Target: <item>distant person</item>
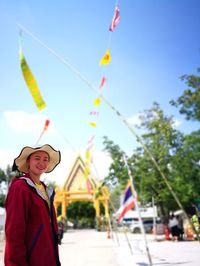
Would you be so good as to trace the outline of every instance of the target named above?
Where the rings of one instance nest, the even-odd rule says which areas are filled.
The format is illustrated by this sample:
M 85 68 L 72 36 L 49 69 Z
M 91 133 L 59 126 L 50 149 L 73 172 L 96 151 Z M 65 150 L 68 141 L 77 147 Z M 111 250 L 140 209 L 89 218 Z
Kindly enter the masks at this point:
M 61 221 L 59 221 L 58 224 L 58 240 L 59 242 L 57 243 L 61 244 L 62 242 L 63 237 L 64 233 L 64 223 Z
M 178 240 L 182 241 L 184 236 L 184 232 L 183 221 L 183 217 L 182 219 L 181 215 L 177 215 L 176 218 L 178 222 L 178 232 L 179 232 L 178 236 Z
M 57 223 L 53 201 L 55 192 L 52 188 L 48 188 L 40 179 L 42 174 L 51 172 L 60 162 L 60 152 L 53 149 L 50 145 L 46 144 L 46 145 L 35 147 L 24 147 L 17 158 L 14 161 L 14 165 L 20 173 L 19 176 L 14 177 L 10 185 L 5 205 L 6 209 L 6 215 L 5 234 L 6 240 L 4 261 L 6 266 L 60 266 L 58 247 L 58 230 Z
M 64 222 L 64 218 L 61 216 L 57 218 L 58 230 L 58 243 L 61 244 L 62 242 L 62 241 L 64 234 L 64 226 L 65 228 Z
M 169 222 L 168 225 L 172 238 L 173 241 L 177 241 L 179 236 L 178 221 L 174 214 L 171 214 L 169 218 Z

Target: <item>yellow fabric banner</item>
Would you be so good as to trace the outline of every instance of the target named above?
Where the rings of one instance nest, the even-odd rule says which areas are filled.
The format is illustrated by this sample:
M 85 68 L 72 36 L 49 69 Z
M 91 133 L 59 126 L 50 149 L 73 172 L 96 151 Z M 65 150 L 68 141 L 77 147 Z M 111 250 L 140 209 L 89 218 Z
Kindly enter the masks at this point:
M 95 128 L 97 127 L 95 126 L 97 126 L 95 122 L 90 122 L 89 125 Z
M 21 68 L 23 75 L 25 81 L 28 87 L 36 105 L 40 112 L 42 110 L 46 107 L 46 105 L 40 93 L 38 86 L 34 77 L 25 59 L 24 55 L 22 51 L 22 49 L 20 49 L 20 62 Z
M 98 96 L 98 98 L 94 99 L 93 103 L 95 106 L 99 106 L 101 104 L 101 100 Z
M 110 63 L 111 58 L 110 53 L 110 49 L 107 49 L 105 55 L 103 57 L 100 61 L 100 65 L 106 65 Z

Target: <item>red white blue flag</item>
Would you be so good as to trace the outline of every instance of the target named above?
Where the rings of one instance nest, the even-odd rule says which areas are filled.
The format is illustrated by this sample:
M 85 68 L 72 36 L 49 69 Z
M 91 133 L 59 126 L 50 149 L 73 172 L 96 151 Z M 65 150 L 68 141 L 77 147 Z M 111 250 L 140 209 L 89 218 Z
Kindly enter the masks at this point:
M 120 208 L 120 214 L 118 218 L 117 222 L 120 222 L 121 220 L 127 212 L 133 208 L 134 208 L 135 204 L 135 196 L 133 194 L 133 186 L 132 188 L 131 183 L 129 180 L 127 187 L 126 186 L 124 197 L 122 206 Z

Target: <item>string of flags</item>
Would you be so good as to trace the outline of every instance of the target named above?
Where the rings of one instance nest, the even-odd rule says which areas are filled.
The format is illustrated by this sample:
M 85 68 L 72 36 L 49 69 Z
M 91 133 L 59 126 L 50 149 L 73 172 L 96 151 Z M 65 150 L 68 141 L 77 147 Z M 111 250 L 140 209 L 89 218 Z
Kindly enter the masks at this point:
M 101 92 L 104 87 L 106 83 L 107 79 L 106 75 L 103 75 L 100 82 L 99 87 L 99 96 L 94 99 L 93 102 L 93 108 L 90 112 L 90 116 L 93 118 L 89 121 L 89 125 L 93 128 L 97 128 L 97 120 L 99 116 L 99 108 L 101 104 L 101 97 L 100 99 Z M 94 144 L 94 136 L 87 142 L 90 143 L 86 149 L 85 156 L 85 171 L 84 176 L 85 174 L 86 182 L 88 183 L 90 176 L 91 169 L 91 164 L 93 156 Z M 120 14 L 118 5 L 116 5 L 115 8 L 114 13 L 109 29 L 110 32 L 113 32 L 118 24 L 120 20 Z M 109 64 L 111 60 L 110 48 L 111 47 L 107 48 L 105 53 L 103 57 L 100 60 L 99 65 L 101 66 L 105 66 Z M 90 192 L 90 189 L 88 189 L 88 192 Z M 93 147 L 93 149 L 90 148 Z
M 32 72 L 28 65 L 22 50 L 21 45 L 20 46 L 20 64 L 23 76 L 27 86 L 37 107 L 39 111 L 41 111 L 46 108 L 46 104 L 43 99 L 36 81 Z M 93 119 L 89 123 L 90 127 L 97 128 L 97 119 L 99 115 L 99 108 L 101 104 L 101 91 L 105 86 L 107 79 L 106 75 L 102 75 L 102 77 L 99 86 L 99 96 L 94 99 L 93 102 L 94 108 L 90 111 L 90 115 Z M 85 163 L 86 167 L 85 174 L 86 180 L 89 180 L 91 163 L 93 159 L 94 141 L 93 136 L 88 142 L 88 146 L 85 153 Z M 120 16 L 118 4 L 115 7 L 114 13 L 109 29 L 110 33 L 114 31 L 120 20 Z M 104 55 L 99 62 L 100 66 L 107 65 L 110 63 L 111 59 L 110 51 L 110 47 L 108 47 Z M 48 128 L 50 121 L 49 119 L 46 119 L 44 128 L 39 137 L 36 143 L 38 143 Z M 49 50 L 51 50 L 46 46 L 40 42 L 44 46 Z
M 110 33 L 114 31 L 117 25 L 119 24 L 120 20 L 120 14 L 118 5 L 116 4 L 113 17 L 109 28 Z M 105 85 L 107 80 L 106 75 L 103 75 L 100 82 L 99 89 L 99 97 L 98 97 L 93 100 L 93 104 L 95 108 L 99 107 L 101 103 L 101 99 L 100 97 L 101 91 Z M 99 64 L 101 65 L 99 66 L 105 66 L 109 64 L 111 60 L 110 47 L 108 47 L 104 55 L 100 60 Z M 89 125 L 95 128 L 97 127 L 96 119 L 91 119 L 93 120 L 89 122 Z M 91 116 L 95 116 L 97 118 L 99 114 L 99 111 L 95 110 L 92 110 L 90 113 Z

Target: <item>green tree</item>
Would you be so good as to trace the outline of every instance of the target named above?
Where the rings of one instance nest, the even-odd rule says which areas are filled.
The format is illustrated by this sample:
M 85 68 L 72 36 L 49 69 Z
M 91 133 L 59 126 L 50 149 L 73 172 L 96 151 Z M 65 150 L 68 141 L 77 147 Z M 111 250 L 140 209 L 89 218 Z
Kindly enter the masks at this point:
M 120 186 L 118 185 L 111 191 L 110 198 L 110 207 L 111 213 L 115 213 L 119 208 L 121 203 L 120 201 L 121 193 L 122 190 Z
M 6 169 L 7 170 L 0 169 L 0 188 L 1 186 L 0 193 L 0 207 L 4 207 L 5 200 L 7 191 L 9 184 L 11 181 L 13 177 L 12 170 L 10 166 L 8 165 Z
M 125 164 L 124 160 L 124 156 L 128 157 L 127 156 L 124 151 L 122 151 L 120 147 L 110 140 L 109 140 L 105 135 L 103 139 L 104 148 L 110 155 L 112 159 L 112 162 L 109 168 L 109 172 L 107 177 L 105 177 L 104 181 L 107 186 L 109 187 L 110 193 L 110 207 L 111 213 L 117 212 L 115 211 L 119 209 L 121 202 L 121 196 L 122 192 L 125 188 L 129 179 L 129 176 Z M 128 158 L 128 164 L 131 169 L 132 169 L 132 167 L 131 163 Z
M 177 207 L 177 205 L 169 190 L 160 173 L 153 163 L 151 157 L 149 156 L 149 152 L 153 157 L 162 172 L 173 187 L 175 191 L 176 189 L 174 181 L 174 176 L 171 174 L 170 169 L 171 161 L 176 152 L 181 146 L 183 137 L 181 133 L 174 129 L 173 125 L 174 123 L 173 117 L 168 117 L 164 115 L 163 111 L 157 103 L 154 103 L 152 108 L 150 110 L 146 110 L 141 117 L 141 124 L 140 128 L 146 132 L 142 136 L 144 144 L 148 151 L 142 147 L 137 149 L 133 156 L 133 160 L 135 168 L 136 184 L 138 184 L 138 190 L 141 196 L 141 200 L 144 204 L 151 201 L 153 196 L 157 206 L 159 206 L 162 213 L 165 214 L 167 213 L 169 208 L 173 208 Z
M 73 222 L 75 228 L 87 228 L 94 227 L 95 223 L 95 210 L 91 202 L 73 202 L 75 203 L 70 203 L 67 209 L 67 216 L 68 220 Z
M 172 164 L 171 170 L 176 178 L 175 179 L 177 191 L 179 191 L 179 194 L 182 194 L 181 199 L 183 204 L 187 207 L 191 207 L 195 202 L 200 200 L 200 194 L 199 190 L 200 184 L 200 130 L 184 136 L 182 148 L 177 152 Z
M 124 156 L 126 156 L 125 152 L 121 150 L 119 146 L 115 144 L 114 143 L 114 142 L 110 140 L 105 136 L 103 138 L 104 150 L 106 150 L 110 155 L 112 159 L 112 162 L 109 168 L 109 173 L 105 180 L 106 185 L 109 186 L 109 187 L 112 192 L 112 189 L 118 185 L 122 186 L 122 189 L 126 185 L 129 178 L 128 176 L 126 166 L 125 168 Z
M 135 149 L 132 156 L 128 160 L 128 164 L 134 178 L 134 183 L 139 197 L 139 201 L 144 205 L 152 201 L 153 196 L 157 206 L 159 206 L 162 214 L 167 214 L 170 209 L 176 209 L 177 205 L 161 175 L 152 160 L 152 156 L 162 172 L 175 190 L 176 192 L 176 186 L 175 177 L 170 169 L 172 161 L 178 150 L 182 147 L 183 135 L 173 127 L 174 122 L 173 117 L 169 117 L 165 116 L 159 105 L 155 102 L 150 110 L 143 111 L 145 112 L 141 117 L 141 124 L 140 128 L 144 132 L 142 136 L 143 145 Z M 113 160 L 113 162 L 110 167 L 109 175 L 107 176 L 107 180 L 114 181 L 118 180 L 114 184 L 120 184 L 122 187 L 126 183 L 129 177 L 126 169 L 122 160 L 124 153 L 120 148 L 111 141 L 106 138 L 104 138 L 105 149 L 110 153 Z
M 171 100 L 170 102 L 173 106 L 180 107 L 179 112 L 184 115 L 187 120 L 193 120 L 200 121 L 200 76 L 198 75 L 182 75 L 181 80 L 185 82 L 188 87 L 188 88 L 184 90 L 183 94 L 176 100 Z M 200 69 L 196 70 L 199 74 L 200 70 Z
M 0 183 L 4 181 L 6 181 L 6 175 L 4 170 L 0 169 Z
M 6 173 L 5 171 L 6 175 L 6 182 L 9 184 L 13 178 L 14 174 L 12 171 L 12 169 L 10 165 L 8 165 L 6 169 Z

